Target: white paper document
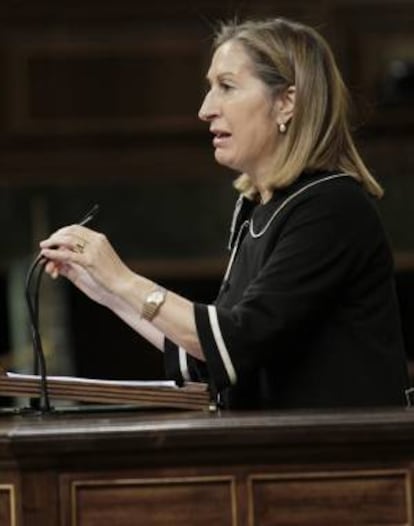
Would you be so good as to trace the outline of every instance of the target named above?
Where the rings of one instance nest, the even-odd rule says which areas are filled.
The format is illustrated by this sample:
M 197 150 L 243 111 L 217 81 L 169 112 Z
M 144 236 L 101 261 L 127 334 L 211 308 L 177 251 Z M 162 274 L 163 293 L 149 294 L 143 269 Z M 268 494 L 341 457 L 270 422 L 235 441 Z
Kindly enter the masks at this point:
M 51 376 L 47 375 L 47 380 L 52 381 L 57 381 L 63 383 L 73 383 L 103 386 L 108 386 L 143 387 L 153 387 L 157 388 L 162 387 L 177 388 L 175 381 L 169 380 L 154 380 L 148 381 L 142 380 L 138 381 L 130 380 L 115 380 L 93 379 L 80 377 L 64 376 Z M 16 379 L 39 380 L 41 376 L 37 375 L 24 374 L 9 372 L 5 374 L 11 379 Z

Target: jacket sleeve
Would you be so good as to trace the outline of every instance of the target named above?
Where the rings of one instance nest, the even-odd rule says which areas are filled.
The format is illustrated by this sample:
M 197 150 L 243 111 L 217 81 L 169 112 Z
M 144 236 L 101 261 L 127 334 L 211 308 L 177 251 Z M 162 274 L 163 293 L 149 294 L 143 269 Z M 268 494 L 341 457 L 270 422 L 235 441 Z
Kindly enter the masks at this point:
M 182 385 L 185 381 L 196 381 L 209 383 L 209 376 L 207 367 L 205 363 L 187 354 L 183 348 L 178 346 L 172 341 L 165 337 L 164 346 L 164 368 L 167 379 L 171 379 L 176 381 L 178 385 Z M 236 202 L 232 218 L 228 248 L 230 252 L 233 247 L 234 243 L 241 225 L 246 218 L 250 215 L 255 204 L 249 199 L 240 195 Z
M 186 381 L 203 382 L 208 383 L 208 377 L 206 364 L 186 353 L 186 351 L 167 338 L 165 338 L 164 345 L 164 365 L 166 377 L 167 379 L 176 381 L 179 386 L 183 385 Z
M 266 352 L 288 352 L 288 342 L 299 333 L 316 327 L 344 296 L 348 281 L 364 264 L 365 244 L 375 242 L 372 238 L 378 228 L 372 213 L 366 222 L 362 221 L 359 212 L 364 216 L 367 203 L 365 199 L 357 201 L 352 208 L 348 209 L 346 200 L 333 200 L 316 194 L 290 212 L 279 237 L 275 242 L 265 263 L 256 277 L 246 289 L 240 301 L 231 308 L 197 303 L 194 307 L 197 330 L 210 374 L 218 390 L 236 384 L 241 375 L 263 362 Z

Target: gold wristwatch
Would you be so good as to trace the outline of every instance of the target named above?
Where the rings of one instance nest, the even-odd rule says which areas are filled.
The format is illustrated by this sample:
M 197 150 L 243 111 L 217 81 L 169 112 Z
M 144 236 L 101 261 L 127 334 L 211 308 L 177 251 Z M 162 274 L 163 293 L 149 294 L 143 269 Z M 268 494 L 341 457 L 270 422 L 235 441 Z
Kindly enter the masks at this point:
M 151 321 L 155 316 L 165 301 L 167 293 L 166 289 L 160 286 L 158 286 L 150 292 L 145 299 L 142 309 L 141 318 Z

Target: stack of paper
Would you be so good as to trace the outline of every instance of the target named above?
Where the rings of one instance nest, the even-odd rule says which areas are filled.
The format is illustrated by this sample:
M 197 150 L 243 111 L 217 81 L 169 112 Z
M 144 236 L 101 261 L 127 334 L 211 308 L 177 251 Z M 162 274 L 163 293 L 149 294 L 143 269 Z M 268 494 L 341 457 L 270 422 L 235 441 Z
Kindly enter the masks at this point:
M 130 404 L 143 407 L 188 409 L 199 410 L 208 410 L 210 406 L 210 398 L 208 389 L 206 384 L 196 383 L 186 383 L 183 387 L 179 387 L 172 381 L 130 381 L 102 380 L 60 376 L 51 376 L 46 379 L 50 399 L 62 399 L 107 404 Z M 6 372 L 0 375 L 0 396 L 13 396 L 34 398 L 41 396 L 41 378 L 36 375 L 29 375 Z

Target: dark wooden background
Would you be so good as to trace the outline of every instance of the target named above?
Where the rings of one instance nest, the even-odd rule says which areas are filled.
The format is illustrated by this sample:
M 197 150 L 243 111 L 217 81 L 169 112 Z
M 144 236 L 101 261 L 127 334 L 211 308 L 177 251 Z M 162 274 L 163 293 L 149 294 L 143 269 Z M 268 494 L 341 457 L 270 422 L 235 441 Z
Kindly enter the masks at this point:
M 94 226 L 108 234 L 116 248 L 135 269 L 194 299 L 206 301 L 214 297 L 225 261 L 226 236 L 235 194 L 231 187 L 232 174 L 214 163 L 209 133 L 196 117 L 205 87 L 204 78 L 209 61 L 211 37 L 218 20 L 249 17 L 286 16 L 314 25 L 326 36 L 333 48 L 356 105 L 354 124 L 357 141 L 367 163 L 386 188 L 386 196 L 380 207 L 395 253 L 398 287 L 408 352 L 414 356 L 414 340 L 411 321 L 414 311 L 414 241 L 413 230 L 414 166 L 413 145 L 414 123 L 414 5 L 411 0 L 229 1 L 199 0 L 138 2 L 134 0 L 61 0 L 3 0 L 0 5 L 0 303 L 1 315 L 0 352 L 9 354 L 14 345 L 10 325 L 22 322 L 11 307 L 20 291 L 11 282 L 11 269 L 30 259 L 39 239 L 58 226 L 77 221 L 92 204 L 99 201 L 102 210 Z M 67 324 L 77 372 L 84 375 L 150 377 L 162 375 L 161 356 L 150 351 L 139 338 L 103 309 L 94 305 L 66 286 L 60 298 L 67 305 Z

